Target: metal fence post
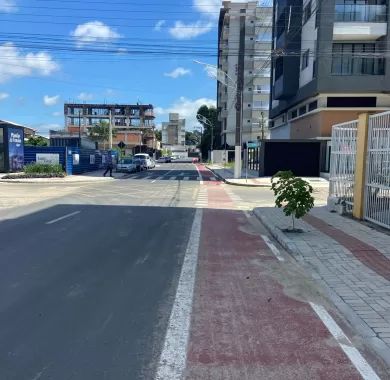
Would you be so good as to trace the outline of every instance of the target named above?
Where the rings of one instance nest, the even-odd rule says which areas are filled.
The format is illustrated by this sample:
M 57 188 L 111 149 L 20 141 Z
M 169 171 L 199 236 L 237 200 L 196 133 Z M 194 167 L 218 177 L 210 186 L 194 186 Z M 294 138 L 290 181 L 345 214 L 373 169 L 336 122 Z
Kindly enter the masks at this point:
M 356 147 L 357 145 L 356 158 L 355 180 L 354 193 L 354 197 L 353 216 L 358 219 L 363 219 L 364 215 L 365 187 L 366 170 L 367 150 L 368 137 L 369 123 L 369 115 L 366 113 L 359 115 L 357 133 L 357 140 Z

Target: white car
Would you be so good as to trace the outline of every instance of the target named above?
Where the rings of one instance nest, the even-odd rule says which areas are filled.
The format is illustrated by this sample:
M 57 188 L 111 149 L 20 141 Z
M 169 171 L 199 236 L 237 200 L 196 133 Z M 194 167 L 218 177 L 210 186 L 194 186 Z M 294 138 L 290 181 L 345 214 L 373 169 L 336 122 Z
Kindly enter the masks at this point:
M 154 160 L 147 154 L 141 153 L 134 155 L 133 157 L 136 161 L 137 159 L 144 160 L 146 161 L 146 168 L 149 169 L 155 168 L 156 165 Z
M 134 172 L 139 171 L 139 165 L 130 158 L 126 158 L 124 159 L 120 159 L 117 164 L 116 167 L 116 171 L 119 172 L 127 172 L 131 173 Z

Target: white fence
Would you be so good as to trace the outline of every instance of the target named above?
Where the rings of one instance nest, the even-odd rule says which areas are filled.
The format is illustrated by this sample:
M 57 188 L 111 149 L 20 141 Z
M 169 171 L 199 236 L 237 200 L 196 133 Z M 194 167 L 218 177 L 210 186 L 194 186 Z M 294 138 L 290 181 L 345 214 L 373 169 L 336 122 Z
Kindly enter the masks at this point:
M 368 136 L 367 157 L 365 200 L 365 219 L 387 228 L 390 228 L 390 112 L 380 113 L 369 117 L 369 127 Z
M 347 212 L 352 212 L 353 206 L 355 176 L 356 158 L 356 145 L 358 120 L 339 124 L 334 126 L 332 132 L 332 141 L 330 171 L 330 196 L 339 199 L 345 203 Z

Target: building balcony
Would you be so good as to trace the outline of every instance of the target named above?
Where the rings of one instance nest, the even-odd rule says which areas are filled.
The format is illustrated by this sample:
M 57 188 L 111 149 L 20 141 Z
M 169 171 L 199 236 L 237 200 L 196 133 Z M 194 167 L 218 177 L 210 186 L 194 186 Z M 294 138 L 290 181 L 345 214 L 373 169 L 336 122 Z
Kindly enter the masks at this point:
M 376 40 L 379 38 L 387 35 L 387 7 L 384 5 L 336 5 L 335 14 L 335 20 L 333 34 L 333 40 L 357 40 L 361 41 L 368 40 Z

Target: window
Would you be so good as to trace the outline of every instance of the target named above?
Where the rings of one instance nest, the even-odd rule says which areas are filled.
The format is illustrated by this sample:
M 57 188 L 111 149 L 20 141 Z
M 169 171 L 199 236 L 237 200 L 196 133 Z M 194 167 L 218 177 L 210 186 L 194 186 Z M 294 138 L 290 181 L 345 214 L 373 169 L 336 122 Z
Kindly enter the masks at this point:
M 262 101 L 254 101 L 253 106 L 253 108 L 258 109 L 268 109 L 269 107 L 269 106 L 268 102 Z
M 298 115 L 298 110 L 294 110 L 292 111 L 291 112 L 291 119 L 293 119 L 297 117 Z
M 306 5 L 304 8 L 303 13 L 303 24 L 304 24 L 308 21 L 311 16 L 312 12 L 312 1 L 310 0 Z
M 319 27 L 320 19 L 320 13 L 318 8 L 316 12 L 315 23 L 315 28 L 318 28 Z
M 301 70 L 303 70 L 308 67 L 309 63 L 309 59 L 310 49 L 308 49 L 302 54 L 301 63 Z
M 270 93 L 270 85 L 268 84 L 262 84 L 260 85 L 256 85 L 256 92 L 259 93 Z
M 246 13 L 246 9 L 240 9 L 240 12 L 241 14 L 245 14 Z
M 248 108 L 252 107 L 251 106 L 251 104 L 248 104 Z
M 375 57 L 375 53 L 381 53 L 375 43 L 359 43 L 355 44 L 345 43 L 333 44 L 333 49 L 332 66 L 331 71 L 333 75 L 385 75 L 385 59 L 382 57 Z
M 300 116 L 305 114 L 306 112 L 306 105 L 299 108 L 299 114 Z
M 260 32 L 257 37 L 256 41 L 263 42 L 268 42 L 272 41 L 272 31 L 269 31 L 265 30 L 264 32 Z
M 280 78 L 283 74 L 283 68 L 284 62 L 283 57 L 278 57 L 275 62 L 275 81 Z
M 309 112 L 314 110 L 318 108 L 318 101 L 315 101 L 310 103 L 308 108 Z
M 387 22 L 387 11 L 386 0 L 336 0 L 335 11 L 335 21 L 348 22 L 357 22 L 361 21 L 368 22 Z

